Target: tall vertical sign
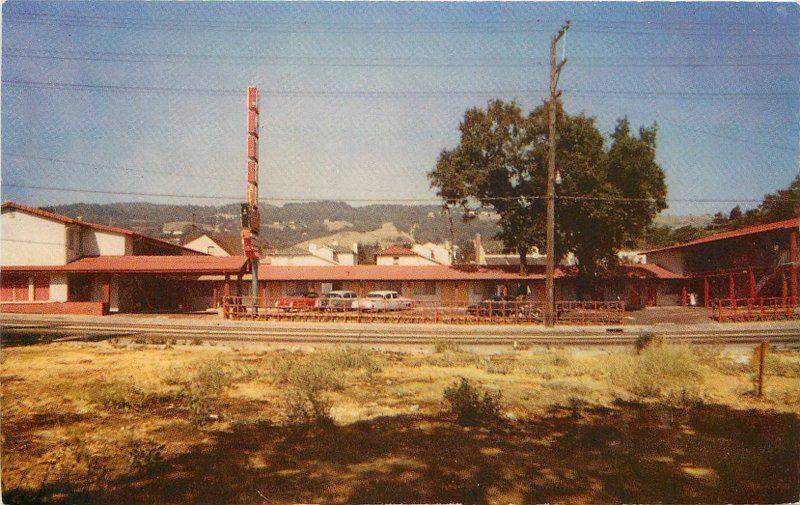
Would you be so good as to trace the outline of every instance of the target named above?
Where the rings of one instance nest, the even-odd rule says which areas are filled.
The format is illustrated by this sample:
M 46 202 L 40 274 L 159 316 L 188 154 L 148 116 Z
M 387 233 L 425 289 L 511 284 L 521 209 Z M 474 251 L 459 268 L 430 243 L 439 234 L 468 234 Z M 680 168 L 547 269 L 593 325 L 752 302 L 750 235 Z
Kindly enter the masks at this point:
M 242 205 L 242 237 L 244 254 L 250 259 L 252 274 L 252 283 L 251 294 L 254 298 L 254 307 L 257 303 L 258 291 L 259 244 L 258 237 L 260 229 L 260 218 L 258 204 L 258 151 L 259 129 L 259 102 L 258 91 L 255 86 L 249 86 L 247 92 L 248 120 L 247 151 L 247 203 Z

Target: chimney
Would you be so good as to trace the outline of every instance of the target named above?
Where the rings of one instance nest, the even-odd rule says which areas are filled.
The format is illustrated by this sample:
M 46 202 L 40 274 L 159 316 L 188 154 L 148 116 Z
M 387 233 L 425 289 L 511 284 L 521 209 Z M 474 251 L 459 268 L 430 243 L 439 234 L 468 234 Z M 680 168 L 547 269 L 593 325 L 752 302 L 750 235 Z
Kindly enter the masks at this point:
M 484 251 L 482 247 L 481 238 L 480 233 L 476 233 L 474 240 L 475 260 L 477 265 L 480 265 L 484 263 Z

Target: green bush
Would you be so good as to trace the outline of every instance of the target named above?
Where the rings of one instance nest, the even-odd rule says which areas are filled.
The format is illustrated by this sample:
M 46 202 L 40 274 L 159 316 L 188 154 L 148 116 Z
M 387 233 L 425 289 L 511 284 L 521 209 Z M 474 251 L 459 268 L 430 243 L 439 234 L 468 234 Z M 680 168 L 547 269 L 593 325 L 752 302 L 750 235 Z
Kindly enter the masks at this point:
M 448 386 L 444 391 L 444 400 L 449 404 L 450 412 L 455 415 L 458 423 L 465 426 L 470 426 L 484 424 L 495 421 L 499 418 L 501 410 L 501 392 L 493 393 L 485 389 L 479 384 L 462 377 L 459 381 Z

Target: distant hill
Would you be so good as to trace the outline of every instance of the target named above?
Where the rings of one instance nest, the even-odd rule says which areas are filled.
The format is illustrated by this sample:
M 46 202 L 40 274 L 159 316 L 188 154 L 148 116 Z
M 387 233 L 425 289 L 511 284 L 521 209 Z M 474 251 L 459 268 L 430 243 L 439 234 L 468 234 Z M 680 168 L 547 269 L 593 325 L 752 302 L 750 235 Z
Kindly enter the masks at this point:
M 666 226 L 674 229 L 686 226 L 692 226 L 696 228 L 703 228 L 709 225 L 714 219 L 714 214 L 684 215 L 662 214 L 656 217 L 653 224 L 656 226 Z
M 441 242 L 450 238 L 449 224 L 439 205 L 372 205 L 357 207 L 341 202 L 289 203 L 283 206 L 261 206 L 262 237 L 275 247 L 283 247 L 322 238 L 326 241 L 337 240 L 341 243 L 350 243 L 355 240 L 384 244 L 395 241 Z M 47 207 L 54 212 L 94 222 L 131 229 L 150 236 L 179 243 L 183 235 L 179 232 L 194 222 L 198 228 L 222 234 L 239 233 L 241 229 L 239 220 L 240 206 L 235 204 L 215 206 L 130 203 L 90 204 L 82 203 Z M 463 223 L 461 211 L 453 210 L 454 234 L 456 242 L 472 239 L 477 232 L 488 238 L 497 232 L 496 220 L 482 219 Z M 176 233 L 164 233 L 164 229 Z
M 438 205 L 396 205 L 384 204 L 355 207 L 343 202 L 289 203 L 283 206 L 262 205 L 262 236 L 273 247 L 281 248 L 314 240 L 327 243 L 335 241 L 348 247 L 353 243 L 387 245 L 412 241 L 440 243 L 450 239 L 449 221 Z M 164 231 L 189 231 L 193 221 L 198 228 L 221 234 L 238 234 L 241 229 L 239 220 L 240 206 L 235 204 L 216 206 L 159 204 L 127 202 L 108 204 L 89 204 L 81 203 L 47 207 L 57 213 L 90 221 L 134 230 L 149 236 L 180 243 L 184 235 L 179 233 L 164 233 Z M 476 233 L 481 233 L 486 248 L 498 253 L 500 246 L 491 239 L 497 231 L 496 216 L 488 213 L 481 214 L 480 218 L 463 223 L 461 211 L 453 210 L 453 225 L 456 244 L 471 241 Z M 656 218 L 656 225 L 674 229 L 689 225 L 700 229 L 711 223 L 714 215 L 661 215 Z

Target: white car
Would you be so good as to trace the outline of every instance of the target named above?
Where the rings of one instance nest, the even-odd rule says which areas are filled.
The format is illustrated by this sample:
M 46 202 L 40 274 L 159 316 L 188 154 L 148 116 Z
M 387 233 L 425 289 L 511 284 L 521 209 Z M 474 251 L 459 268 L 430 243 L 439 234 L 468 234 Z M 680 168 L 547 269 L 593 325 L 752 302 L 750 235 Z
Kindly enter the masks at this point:
M 402 310 L 411 307 L 412 300 L 402 297 L 395 291 L 375 291 L 367 294 L 367 296 L 353 302 L 352 307 L 354 309 L 366 311 L 387 311 Z

